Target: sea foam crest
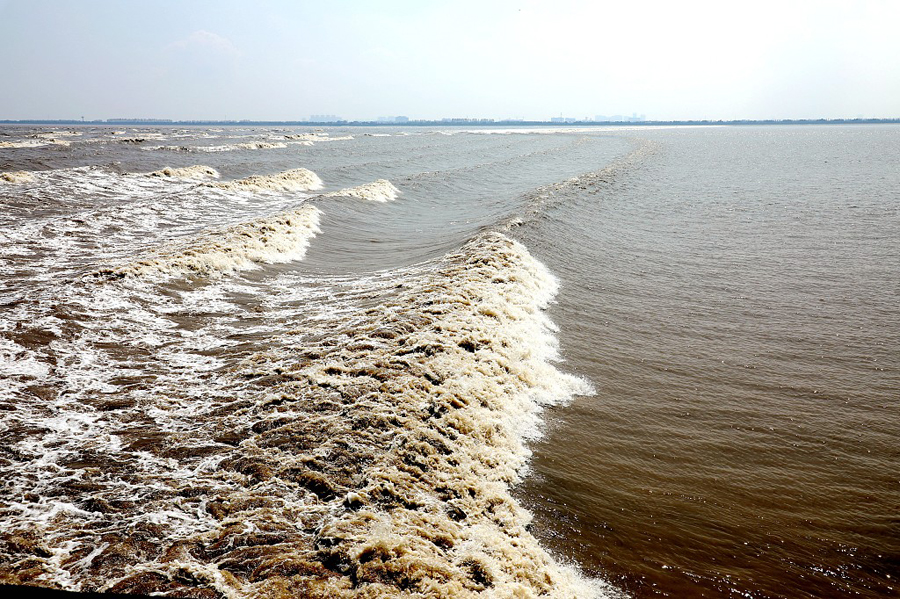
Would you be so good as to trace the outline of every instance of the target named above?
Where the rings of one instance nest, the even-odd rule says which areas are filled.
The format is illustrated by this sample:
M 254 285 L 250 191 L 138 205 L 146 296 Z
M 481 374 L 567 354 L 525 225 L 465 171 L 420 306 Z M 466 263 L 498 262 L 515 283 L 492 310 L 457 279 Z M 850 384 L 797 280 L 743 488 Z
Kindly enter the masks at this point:
M 486 234 L 435 263 L 336 284 L 353 305 L 344 306 L 327 290 L 325 304 L 296 307 L 297 278 L 286 275 L 286 296 L 267 298 L 267 309 L 295 307 L 285 322 L 280 317 L 254 331 L 259 349 L 241 361 L 215 370 L 215 388 L 200 386 L 184 395 L 120 390 L 125 400 L 133 393 L 140 403 L 131 409 L 87 412 L 82 419 L 46 424 L 70 444 L 75 426 L 85 445 L 58 457 L 40 480 L 40 493 L 24 492 L 11 501 L 0 539 L 13 559 L 0 565 L 0 580 L 21 584 L 40 579 L 71 590 L 202 596 L 343 599 L 506 597 L 584 599 L 610 594 L 603 582 L 587 580 L 552 558 L 528 531 L 530 516 L 510 493 L 529 456 L 525 441 L 538 433 L 540 407 L 592 391 L 586 382 L 558 370 L 555 328 L 544 311 L 556 293 L 557 279 L 520 244 L 500 234 Z M 128 468 L 125 476 L 112 475 L 92 466 L 101 454 Z M 15 454 L 46 461 L 45 447 L 19 444 Z M 151 425 L 131 423 L 143 415 Z M 58 474 L 60 460 L 70 469 Z M 205 252 L 196 242 L 188 250 Z M 245 348 L 249 336 L 237 335 Z
M 198 146 L 172 145 L 150 146 L 144 147 L 145 150 L 158 150 L 179 152 L 210 153 L 227 152 L 239 150 L 252 150 L 275 149 L 286 148 L 288 144 L 281 142 L 243 142 L 239 143 L 211 146 Z M 145 141 L 140 138 L 140 142 Z
M 246 149 L 246 150 L 269 149 L 278 149 L 287 147 L 286 143 L 278 142 L 245 142 L 241 143 L 219 146 L 197 146 L 198 151 L 206 151 L 210 152 L 221 151 L 228 151 Z
M 355 138 L 351 135 L 331 137 L 324 133 L 306 133 L 304 134 L 289 134 L 284 136 L 285 139 L 294 141 L 309 142 L 320 142 L 341 141 L 352 140 Z
M 32 174 L 26 171 L 12 171 L 0 173 L 0 181 L 7 183 L 17 184 L 33 182 L 34 178 Z
M 166 581 L 188 566 L 209 569 L 211 564 L 198 547 L 222 547 L 211 559 L 216 564 L 242 564 L 228 580 L 201 579 L 219 592 L 265 597 L 303 596 L 317 598 L 602 597 L 608 588 L 601 582 L 583 579 L 575 570 L 556 562 L 527 530 L 531 518 L 510 493 L 530 454 L 524 441 L 538 434 L 540 406 L 568 400 L 575 393 L 591 393 L 590 384 L 553 367 L 557 357 L 555 327 L 543 311 L 556 293 L 557 280 L 518 243 L 498 234 L 489 234 L 441 261 L 435 270 L 392 279 L 387 285 L 396 295 L 381 295 L 364 314 L 327 323 L 293 351 L 254 354 L 235 374 L 251 382 L 243 397 L 260 392 L 253 406 L 231 412 L 222 429 L 242 432 L 242 441 L 219 465 L 222 476 L 238 483 L 232 490 L 217 487 L 215 517 L 221 519 L 223 528 L 180 542 L 179 564 L 147 564 L 109 587 L 111 591 L 159 592 L 163 587 L 139 586 L 149 572 L 165 572 Z M 232 522 L 246 523 L 238 538 Z M 290 543 L 273 544 L 272 539 L 290 539 Z
M 312 238 L 319 232 L 320 210 L 313 206 L 303 206 L 298 209 L 232 226 L 222 230 L 208 232 L 188 241 L 161 248 L 150 255 L 120 267 L 100 270 L 97 274 L 117 278 L 130 276 L 151 275 L 194 274 L 208 276 L 255 268 L 257 264 L 282 263 L 302 259 Z
M 210 186 L 233 191 L 307 191 L 321 189 L 323 185 L 322 180 L 313 172 L 304 168 L 298 168 L 270 175 L 254 175 L 246 178 L 225 182 L 206 184 Z
M 193 165 L 193 166 L 178 168 L 166 167 L 162 169 L 148 173 L 147 176 L 153 177 L 179 179 L 192 179 L 219 178 L 220 173 L 211 167 L 200 165 Z
M 33 134 L 32 137 L 37 138 L 42 138 L 53 139 L 59 137 L 77 137 L 82 136 L 82 132 L 72 131 L 47 131 L 49 132 L 44 132 Z
M 263 353 L 247 361 L 245 375 L 258 378 L 266 399 L 255 413 L 247 450 L 241 449 L 222 466 L 248 476 L 281 481 L 313 495 L 325 505 L 306 550 L 298 539 L 289 555 L 266 555 L 267 565 L 288 560 L 305 564 L 254 583 L 253 592 L 261 596 L 278 595 L 279 586 L 289 582 L 312 597 L 502 597 L 601 597 L 603 584 L 586 580 L 553 560 L 526 529 L 531 517 L 509 493 L 530 455 L 524 441 L 538 434 L 540 406 L 567 401 L 573 394 L 592 392 L 589 383 L 555 369 L 557 351 L 554 325 L 543 311 L 555 295 L 558 281 L 522 245 L 500 234 L 489 234 L 443 260 L 436 271 L 399 280 L 401 292 L 334 330 L 328 342 L 298 349 L 295 357 L 273 361 Z M 321 564 L 342 564 L 324 575 Z M 281 417 L 288 405 L 293 417 Z
M 7 141 L 0 141 L 0 148 L 32 148 L 41 147 L 49 145 L 53 145 L 68 146 L 72 144 L 69 141 L 60 139 L 43 137 L 37 137 L 29 140 Z
M 400 191 L 389 181 L 385 179 L 378 179 L 376 181 L 358 186 L 324 194 L 325 197 L 352 197 L 371 201 L 384 202 L 390 201 L 396 199 Z

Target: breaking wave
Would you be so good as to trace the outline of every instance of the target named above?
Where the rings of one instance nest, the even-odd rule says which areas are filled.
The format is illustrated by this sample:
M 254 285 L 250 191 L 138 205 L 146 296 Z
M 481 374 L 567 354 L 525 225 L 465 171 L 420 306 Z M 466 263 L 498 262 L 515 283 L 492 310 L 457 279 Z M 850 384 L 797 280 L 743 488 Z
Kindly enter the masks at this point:
M 400 191 L 389 181 L 385 179 L 379 179 L 374 182 L 325 194 L 325 197 L 351 197 L 379 202 L 386 202 L 396 199 Z
M 288 144 L 281 142 L 244 142 L 240 143 L 212 146 L 178 146 L 174 145 L 156 146 L 149 146 L 143 149 L 150 150 L 159 150 L 181 152 L 202 152 L 209 153 L 226 152 L 240 150 L 250 150 L 273 149 L 286 148 Z
M 305 253 L 311 239 L 320 231 L 318 227 L 321 211 L 313 206 L 304 206 L 295 210 L 229 227 L 223 230 L 206 234 L 187 242 L 161 248 L 149 256 L 119 267 L 99 270 L 97 274 L 114 278 L 133 276 L 161 274 L 165 275 L 189 274 L 210 276 L 253 268 L 258 264 L 282 263 L 301 259 Z
M 32 182 L 35 180 L 31 173 L 24 171 L 12 171 L 10 172 L 6 172 L 0 173 L 0 180 L 7 183 L 18 184 Z
M 269 330 L 270 342 L 215 378 L 230 386 L 230 395 L 198 396 L 180 417 L 185 420 L 157 439 L 117 421 L 132 410 L 105 412 L 114 433 L 93 434 L 85 447 L 68 447 L 58 478 L 44 477 L 37 491 L 10 503 L 0 539 L 11 562 L 0 565 L 0 578 L 16 584 L 38 579 L 72 590 L 220 597 L 396 598 L 529 597 L 589 598 L 603 596 L 607 587 L 554 560 L 528 531 L 530 516 L 510 493 L 530 456 L 525 441 L 538 434 L 541 406 L 567 401 L 574 394 L 592 392 L 587 382 L 557 370 L 555 327 L 544 312 L 558 288 L 555 278 L 518 243 L 500 234 L 486 234 L 433 264 L 343 283 L 350 304 L 296 319 L 293 327 Z M 165 394 L 142 394 L 139 386 L 133 392 L 148 416 L 172 419 Z M 117 476 L 94 475 L 90 465 L 102 459 L 124 468 Z M 32 447 L 16 447 L 17 461 L 48 459 Z
M 60 139 L 43 137 L 29 139 L 31 140 L 9 141 L 0 141 L 0 148 L 35 148 L 50 145 L 68 146 L 72 144 L 69 141 Z
M 305 134 L 289 134 L 284 136 L 285 139 L 294 141 L 307 142 L 319 142 L 342 141 L 355 139 L 351 135 L 343 136 L 331 137 L 324 133 L 307 133 Z
M 320 178 L 310 170 L 303 168 L 298 168 L 271 175 L 255 175 L 245 178 L 226 182 L 206 184 L 210 186 L 228 190 L 265 191 L 307 191 L 321 189 L 323 184 Z
M 82 132 L 70 131 L 51 131 L 47 132 L 43 132 L 34 134 L 31 136 L 35 138 L 40 138 L 53 139 L 59 137 L 78 137 L 82 136 Z
M 162 169 L 148 173 L 147 176 L 164 178 L 185 179 L 219 178 L 220 173 L 211 167 L 200 165 L 178 168 L 166 167 Z

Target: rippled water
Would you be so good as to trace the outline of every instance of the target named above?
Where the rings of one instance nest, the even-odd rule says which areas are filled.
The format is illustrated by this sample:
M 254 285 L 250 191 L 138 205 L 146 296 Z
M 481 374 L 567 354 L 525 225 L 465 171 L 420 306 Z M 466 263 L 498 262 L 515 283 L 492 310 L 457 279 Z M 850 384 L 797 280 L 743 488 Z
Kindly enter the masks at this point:
M 890 125 L 487 132 L 396 130 L 374 137 L 367 130 L 155 129 L 0 130 L 0 189 L 1 409 L 0 581 L 90 591 L 197 593 L 207 596 L 655 596 L 888 596 L 900 571 L 900 479 L 897 475 L 900 231 L 898 130 Z
M 560 324 L 567 367 L 592 379 L 598 393 L 553 413 L 553 430 L 535 447 L 534 473 L 520 493 L 542 516 L 537 520 L 550 545 L 641 596 L 893 596 L 900 567 L 900 363 L 900 241 L 900 169 L 900 131 L 890 126 L 665 130 L 641 135 L 658 142 L 658 151 L 636 170 L 593 193 L 560 201 L 537 231 L 522 238 L 562 278 L 562 290 L 551 315 Z M 565 231 L 567 249 L 544 248 L 549 231 Z

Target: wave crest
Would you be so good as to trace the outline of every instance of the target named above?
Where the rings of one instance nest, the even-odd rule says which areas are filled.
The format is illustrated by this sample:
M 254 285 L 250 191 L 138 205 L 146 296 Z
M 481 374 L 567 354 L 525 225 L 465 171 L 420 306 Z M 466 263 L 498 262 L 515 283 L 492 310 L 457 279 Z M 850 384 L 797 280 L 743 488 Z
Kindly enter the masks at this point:
M 0 148 L 33 148 L 42 147 L 50 145 L 68 146 L 72 145 L 70 141 L 60 139 L 44 137 L 34 137 L 34 139 L 14 141 L 0 141 Z
M 310 170 L 303 168 L 298 168 L 270 175 L 254 175 L 246 178 L 225 182 L 206 184 L 212 187 L 235 191 L 245 190 L 250 191 L 307 191 L 321 189 L 323 184 L 320 178 Z
M 232 527 L 184 540 L 181 566 L 209 569 L 239 561 L 246 572 L 226 581 L 208 581 L 220 591 L 282 598 L 293 593 L 318 598 L 469 597 L 486 591 L 491 596 L 602 597 L 605 587 L 554 561 L 527 529 L 531 517 L 509 493 L 530 455 L 524 440 L 537 434 L 540 408 L 592 390 L 586 382 L 556 370 L 555 328 L 543 311 L 556 293 L 557 280 L 518 243 L 495 233 L 472 243 L 431 270 L 390 281 L 396 295 L 372 295 L 372 308 L 347 320 L 327 320 L 321 336 L 314 333 L 294 349 L 251 355 L 235 374 L 250 383 L 245 398 L 258 389 L 257 399 L 221 426 L 241 433 L 243 441 L 217 464 L 222 477 L 240 482 L 233 490 L 218 486 L 215 517 L 224 522 L 251 522 L 250 531 L 265 525 L 266 535 L 251 532 L 236 540 Z M 254 502 L 254 484 L 268 497 L 290 498 L 288 505 L 270 508 Z M 224 547 L 211 560 L 192 558 L 194 546 Z M 116 583 L 110 590 L 127 589 L 142 579 L 139 573 Z M 269 539 L 290 538 L 290 543 L 273 545 Z
M 240 150 L 251 150 L 274 149 L 286 148 L 288 144 L 281 142 L 244 142 L 240 143 L 212 146 L 183 146 L 173 145 L 153 146 L 145 147 L 144 150 L 156 150 L 195 153 L 209 153 L 226 152 Z M 145 140 L 141 139 L 138 141 L 142 142 Z
M 33 182 L 34 178 L 32 174 L 26 171 L 12 171 L 0 173 L 0 180 L 7 183 L 18 184 Z
M 166 167 L 162 169 L 148 173 L 147 176 L 164 178 L 185 179 L 219 178 L 220 173 L 211 167 L 200 165 L 193 165 L 193 166 L 178 168 Z
M 290 140 L 304 142 L 322 142 L 339 141 L 352 140 L 355 138 L 351 135 L 331 137 L 323 133 L 307 133 L 305 134 L 289 134 L 284 136 L 285 139 Z
M 380 202 L 386 202 L 396 199 L 400 191 L 389 181 L 385 179 L 379 179 L 370 183 L 325 194 L 325 197 L 353 197 L 366 200 Z
M 167 275 L 190 274 L 209 276 L 254 268 L 259 264 L 283 263 L 303 258 L 311 240 L 320 230 L 318 226 L 321 213 L 315 206 L 304 206 L 295 210 L 229 227 L 223 230 L 204 234 L 188 242 L 161 248 L 149 256 L 120 267 L 99 270 L 96 274 L 113 278 L 160 274 Z

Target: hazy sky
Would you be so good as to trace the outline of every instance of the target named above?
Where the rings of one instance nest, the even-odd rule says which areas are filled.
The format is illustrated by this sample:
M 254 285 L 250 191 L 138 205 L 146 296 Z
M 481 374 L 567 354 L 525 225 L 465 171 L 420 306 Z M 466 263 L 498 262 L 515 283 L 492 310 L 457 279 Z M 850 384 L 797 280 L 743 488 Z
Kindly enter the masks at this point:
M 250 1 L 0 0 L 0 119 L 94 118 L 249 119 L 298 120 L 313 114 L 334 114 L 350 120 L 402 114 L 413 118 L 468 117 L 541 119 L 639 113 L 651 119 L 680 119 L 900 117 L 900 0 L 615 1 L 537 0 Z

